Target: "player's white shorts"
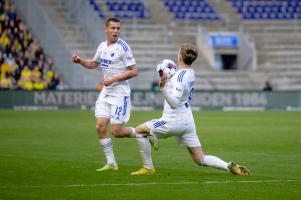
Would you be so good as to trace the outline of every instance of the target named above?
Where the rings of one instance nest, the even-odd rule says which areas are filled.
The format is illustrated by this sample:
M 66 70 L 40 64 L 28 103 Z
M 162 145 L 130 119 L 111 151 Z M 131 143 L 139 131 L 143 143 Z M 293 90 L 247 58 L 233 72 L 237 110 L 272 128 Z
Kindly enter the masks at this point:
M 184 145 L 188 147 L 197 147 L 201 146 L 198 136 L 197 136 L 194 122 L 192 123 L 185 123 L 187 122 L 182 123 L 178 121 L 174 121 L 164 120 L 164 118 L 159 118 L 161 119 L 154 119 L 147 122 L 148 127 L 151 129 L 151 134 L 155 135 L 159 138 L 166 138 L 174 136 L 177 140 L 178 145 Z
M 131 103 L 130 98 L 129 96 L 111 96 L 100 93 L 100 94 L 96 102 L 95 109 L 95 117 L 97 118 L 102 117 L 109 118 L 111 122 L 111 124 L 121 124 L 125 123 L 129 120 L 130 116 Z

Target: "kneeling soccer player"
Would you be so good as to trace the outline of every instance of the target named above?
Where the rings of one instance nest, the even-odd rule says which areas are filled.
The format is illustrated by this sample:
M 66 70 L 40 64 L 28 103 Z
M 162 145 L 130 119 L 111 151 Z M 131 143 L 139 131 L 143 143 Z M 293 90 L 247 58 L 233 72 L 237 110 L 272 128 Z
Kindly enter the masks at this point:
M 155 170 L 152 162 L 151 153 L 151 144 L 156 151 L 159 147 L 158 138 L 176 137 L 178 142 L 186 146 L 192 158 L 198 165 L 211 167 L 227 171 L 237 175 L 250 175 L 251 173 L 247 168 L 240 166 L 233 162 L 228 163 L 215 156 L 209 155 L 205 155 L 202 150 L 200 142 L 196 133 L 195 123 L 189 103 L 192 97 L 195 81 L 195 77 L 193 69 L 191 67 L 192 64 L 198 56 L 198 50 L 192 45 L 185 43 L 181 45 L 178 55 L 178 69 L 175 75 L 171 77 L 168 81 L 165 73 L 160 80 L 160 89 L 162 92 L 165 100 L 162 118 L 151 120 L 140 125 L 136 129 L 136 135 L 144 165 L 142 168 L 137 171 L 131 173 L 131 175 L 151 175 L 155 173 Z

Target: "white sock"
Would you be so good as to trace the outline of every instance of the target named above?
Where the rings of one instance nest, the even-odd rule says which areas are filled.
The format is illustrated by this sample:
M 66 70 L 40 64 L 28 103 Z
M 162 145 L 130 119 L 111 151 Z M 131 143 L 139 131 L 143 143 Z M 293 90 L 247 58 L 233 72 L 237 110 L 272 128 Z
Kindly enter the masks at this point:
M 136 138 L 136 134 L 137 136 L 135 129 L 136 128 L 130 127 L 132 130 L 131 136 L 129 137 L 134 138 Z
M 107 164 L 111 164 L 115 165 L 118 163 L 116 163 L 113 151 L 113 147 L 111 138 L 104 138 L 106 139 L 101 139 L 99 140 L 100 144 L 103 149 L 107 162 Z
M 149 169 L 153 169 L 154 167 L 152 162 L 151 153 L 151 146 L 147 137 L 142 137 L 144 136 L 137 135 L 136 139 L 138 143 L 140 149 L 140 153 L 143 161 L 144 167 L 148 168 Z
M 202 162 L 204 166 L 212 167 L 217 169 L 221 169 L 227 171 L 229 171 L 228 167 L 228 163 L 227 163 L 219 158 L 215 156 L 208 155 L 204 155 L 203 160 Z

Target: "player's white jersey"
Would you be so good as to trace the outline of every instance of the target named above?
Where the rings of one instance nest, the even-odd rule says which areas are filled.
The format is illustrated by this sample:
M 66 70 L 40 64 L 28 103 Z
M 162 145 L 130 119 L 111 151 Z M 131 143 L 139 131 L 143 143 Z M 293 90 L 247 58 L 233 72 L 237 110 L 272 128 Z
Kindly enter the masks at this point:
M 104 78 L 117 76 L 121 74 L 130 66 L 136 64 L 136 62 L 129 46 L 125 41 L 119 38 L 116 43 L 115 43 L 107 47 L 107 41 L 102 42 L 98 47 L 95 55 L 93 59 L 94 60 L 100 63 L 99 66 L 101 68 L 104 75 Z M 104 87 L 102 93 L 113 96 L 130 96 L 130 85 L 128 80 L 118 82 L 106 87 Z
M 166 101 L 165 99 L 164 103 L 163 118 L 168 119 L 178 119 L 182 118 L 186 115 L 190 116 L 192 112 L 189 103 L 192 97 L 192 94 L 194 89 L 195 81 L 195 77 L 194 72 L 192 68 L 186 68 L 184 69 L 178 70 L 175 75 L 168 80 L 166 84 L 166 89 L 169 94 L 178 99 L 178 104 L 177 108 L 173 109 L 170 106 Z

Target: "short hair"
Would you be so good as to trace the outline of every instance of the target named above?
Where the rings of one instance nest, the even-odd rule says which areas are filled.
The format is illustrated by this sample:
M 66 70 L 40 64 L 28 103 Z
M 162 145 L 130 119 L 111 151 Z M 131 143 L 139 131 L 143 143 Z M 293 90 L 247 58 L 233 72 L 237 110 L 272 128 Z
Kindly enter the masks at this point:
M 119 22 L 120 23 L 121 22 L 119 18 L 113 17 L 112 18 L 108 18 L 105 23 L 105 26 L 108 27 L 110 22 Z
M 184 63 L 188 65 L 190 65 L 195 61 L 198 56 L 198 49 L 191 44 L 186 43 L 182 43 L 184 44 L 181 44 L 180 49 L 180 54 L 182 57 Z

